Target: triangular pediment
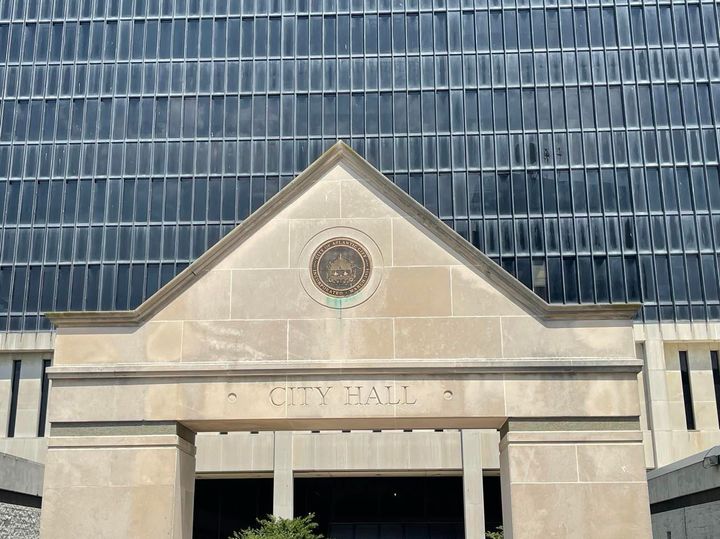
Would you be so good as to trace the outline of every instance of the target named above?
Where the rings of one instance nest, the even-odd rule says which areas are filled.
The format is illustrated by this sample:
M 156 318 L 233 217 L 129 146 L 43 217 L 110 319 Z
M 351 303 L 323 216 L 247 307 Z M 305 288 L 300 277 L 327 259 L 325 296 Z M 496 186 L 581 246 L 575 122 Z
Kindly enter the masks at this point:
M 638 305 L 549 305 L 460 236 L 394 184 L 343 142 L 337 142 L 286 187 L 155 294 L 133 311 L 52 313 L 48 315 L 58 327 L 98 325 L 135 325 L 154 318 L 171 317 L 184 296 L 195 296 L 190 290 L 203 280 L 218 296 L 210 298 L 203 289 L 193 302 L 199 319 L 206 319 L 207 304 L 230 302 L 229 275 L 209 275 L 217 268 L 266 270 L 266 285 L 270 287 L 276 270 L 295 267 L 299 262 L 298 257 L 309 232 L 337 229 L 339 236 L 346 229 L 359 230 L 380 254 L 383 269 L 427 267 L 429 272 L 442 273 L 438 268 L 454 266 L 450 276 L 471 281 L 466 297 L 458 298 L 462 304 L 485 300 L 496 305 L 476 304 L 470 311 L 485 311 L 491 315 L 499 302 L 505 304 L 502 309 L 513 309 L 541 318 L 615 319 L 632 317 Z M 414 301 L 432 302 L 442 291 L 436 290 Z M 281 299 L 268 297 L 269 304 Z M 380 299 L 388 300 L 387 291 Z M 183 310 L 191 318 L 197 317 Z
M 369 361 L 468 360 L 529 357 L 633 357 L 634 349 L 630 327 L 636 305 L 548 305 L 391 182 L 344 143 L 336 143 L 285 188 L 144 303 L 132 311 L 114 312 L 54 313 L 49 315 L 58 328 L 56 362 L 72 361 L 110 363 L 167 362 L 318 361 L 328 362 Z

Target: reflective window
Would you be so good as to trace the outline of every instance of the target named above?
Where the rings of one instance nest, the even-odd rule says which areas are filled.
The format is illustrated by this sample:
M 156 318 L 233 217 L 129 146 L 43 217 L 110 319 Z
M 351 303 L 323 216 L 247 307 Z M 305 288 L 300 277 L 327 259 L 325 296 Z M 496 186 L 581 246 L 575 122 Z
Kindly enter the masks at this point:
M 45 4 L 26 21 L 0 19 L 0 198 L 6 211 L 0 223 L 0 330 L 48 329 L 43 310 L 132 308 L 146 298 L 268 199 L 337 139 L 341 137 L 402 188 L 536 292 L 552 302 L 644 301 L 642 316 L 649 320 L 717 316 L 720 311 L 716 274 L 720 239 L 720 185 L 716 127 L 720 122 L 720 57 L 716 10 L 710 3 L 624 4 L 566 2 L 548 7 L 525 2 L 467 3 L 399 3 L 391 9 L 345 12 L 330 3 L 297 14 L 291 1 L 270 10 L 246 3 L 219 4 L 203 14 L 198 5 L 148 4 L 147 15 L 138 15 L 127 2 L 105 10 L 87 1 L 71 8 L 66 21 Z

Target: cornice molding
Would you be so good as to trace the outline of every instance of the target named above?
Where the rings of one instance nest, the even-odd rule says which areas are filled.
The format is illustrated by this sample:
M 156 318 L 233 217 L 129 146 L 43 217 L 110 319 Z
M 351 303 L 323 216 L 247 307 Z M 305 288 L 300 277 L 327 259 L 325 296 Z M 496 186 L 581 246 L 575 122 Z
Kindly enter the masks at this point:
M 348 376 L 365 376 L 390 377 L 398 375 L 423 376 L 449 376 L 468 375 L 566 373 L 581 375 L 585 373 L 638 373 L 642 368 L 642 361 L 635 358 L 619 359 L 550 359 L 516 359 L 446 360 L 430 361 L 426 360 L 380 361 L 312 361 L 270 362 L 250 361 L 246 362 L 156 363 L 93 365 L 54 366 L 48 369 L 49 377 L 54 380 L 67 379 L 105 379 L 144 378 L 184 379 L 215 378 L 219 377 L 224 380 L 235 377 L 247 380 L 256 377 Z

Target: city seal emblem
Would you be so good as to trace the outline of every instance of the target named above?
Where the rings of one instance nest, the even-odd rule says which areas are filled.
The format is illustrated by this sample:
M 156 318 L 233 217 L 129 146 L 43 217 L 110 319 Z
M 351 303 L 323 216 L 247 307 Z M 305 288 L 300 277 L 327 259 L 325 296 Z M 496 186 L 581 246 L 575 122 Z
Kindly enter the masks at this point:
M 358 241 L 345 237 L 338 237 L 324 242 L 313 252 L 310 263 L 310 271 L 312 280 L 315 286 L 325 294 L 329 296 L 342 298 L 351 296 L 357 293 L 367 285 L 372 269 L 371 259 L 367 251 Z

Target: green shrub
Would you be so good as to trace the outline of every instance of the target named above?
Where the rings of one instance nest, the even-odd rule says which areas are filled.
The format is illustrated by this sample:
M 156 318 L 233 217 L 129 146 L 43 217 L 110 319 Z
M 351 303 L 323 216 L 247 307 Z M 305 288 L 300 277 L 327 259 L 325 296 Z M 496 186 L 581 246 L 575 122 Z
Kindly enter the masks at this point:
M 503 539 L 504 537 L 503 527 L 499 526 L 493 531 L 488 531 L 485 535 L 487 539 Z
M 270 515 L 264 519 L 257 519 L 258 526 L 255 528 L 248 528 L 238 532 L 234 532 L 230 539 L 324 539 L 324 536 L 314 531 L 319 526 L 314 520 L 314 513 L 306 516 L 289 519 L 280 518 Z

